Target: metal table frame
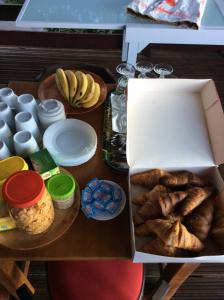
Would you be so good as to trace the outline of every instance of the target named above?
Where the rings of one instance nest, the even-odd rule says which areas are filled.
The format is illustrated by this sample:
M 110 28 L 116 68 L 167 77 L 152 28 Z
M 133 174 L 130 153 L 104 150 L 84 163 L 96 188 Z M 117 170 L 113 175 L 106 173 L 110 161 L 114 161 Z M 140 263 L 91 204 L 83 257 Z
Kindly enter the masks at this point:
M 125 61 L 126 60 L 130 63 L 135 64 L 137 57 L 138 53 L 144 49 L 147 45 L 151 43 L 166 44 L 183 44 L 206 45 L 224 45 L 224 26 L 223 30 L 217 29 L 207 29 L 205 30 L 201 29 L 197 30 L 180 28 L 161 28 L 157 30 L 152 26 L 147 28 L 140 25 L 139 26 L 127 25 L 124 31 L 124 39 L 122 51 L 122 60 Z
M 177 27 L 171 25 L 159 24 L 154 24 L 143 19 L 127 15 L 124 10 L 131 0 L 110 0 L 110 7 L 114 7 L 114 11 L 110 14 L 105 11 L 105 20 L 100 20 L 97 18 L 90 22 L 87 17 L 85 21 L 78 19 L 79 18 L 66 21 L 59 21 L 56 8 L 54 8 L 53 12 L 49 10 L 49 20 L 45 21 L 44 11 L 39 19 L 34 14 L 34 19 L 26 19 L 26 13 L 34 1 L 41 7 L 41 1 L 31 0 L 26 0 L 20 13 L 17 18 L 16 23 L 16 27 L 26 27 L 39 28 L 43 27 L 56 28 L 92 29 L 100 29 L 123 30 L 122 61 L 126 61 L 135 65 L 137 58 L 137 54 L 145 48 L 149 43 L 174 44 L 185 44 L 208 45 L 224 45 L 224 15 L 222 21 L 222 14 L 218 7 L 213 0 L 207 0 L 207 5 L 202 22 L 202 26 L 199 30 Z M 98 5 L 100 10 L 105 4 L 105 0 L 89 0 L 93 5 L 93 1 L 96 1 L 96 5 Z M 78 4 L 83 11 L 87 6 L 86 1 L 79 1 Z M 122 10 L 122 15 L 116 19 L 114 12 Z M 101 18 L 104 18 L 104 12 L 101 12 Z

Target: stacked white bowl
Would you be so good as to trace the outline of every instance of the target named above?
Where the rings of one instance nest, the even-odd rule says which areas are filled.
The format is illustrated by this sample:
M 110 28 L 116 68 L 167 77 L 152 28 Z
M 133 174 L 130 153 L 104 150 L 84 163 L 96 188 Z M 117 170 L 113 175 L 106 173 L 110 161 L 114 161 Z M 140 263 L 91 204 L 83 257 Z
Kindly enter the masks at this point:
M 55 123 L 48 127 L 44 134 L 43 139 L 43 146 L 48 149 L 49 152 L 57 164 L 63 166 L 75 166 L 80 165 L 88 161 L 95 154 L 97 146 L 97 136 L 95 131 L 93 127 L 87 123 L 83 121 L 76 119 L 66 119 Z

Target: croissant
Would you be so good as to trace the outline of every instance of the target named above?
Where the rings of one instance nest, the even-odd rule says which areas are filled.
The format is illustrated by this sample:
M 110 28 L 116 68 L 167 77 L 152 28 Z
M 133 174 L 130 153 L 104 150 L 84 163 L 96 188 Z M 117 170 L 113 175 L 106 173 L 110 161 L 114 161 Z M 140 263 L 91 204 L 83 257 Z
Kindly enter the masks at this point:
M 168 246 L 165 244 L 158 238 L 156 238 L 156 239 L 148 241 L 144 246 L 140 248 L 140 251 L 152 254 L 166 256 L 175 256 L 176 252 L 177 252 L 177 248 L 171 247 L 173 246 Z
M 135 231 L 136 235 L 141 236 L 147 236 L 151 234 L 155 234 L 154 227 L 152 226 L 149 227 L 147 224 L 147 222 L 144 223 L 136 226 L 135 227 Z M 167 222 L 169 221 L 172 225 L 175 221 L 179 221 L 180 223 L 182 216 L 177 216 L 177 218 L 175 214 L 170 214 L 169 216 L 168 214 L 168 219 L 162 220 Z M 154 219 L 156 220 L 157 223 L 158 221 L 158 219 Z
M 131 176 L 131 183 L 138 185 L 141 185 L 150 188 L 150 189 L 159 184 L 160 178 L 166 175 L 169 175 L 169 173 L 163 170 L 157 169 L 152 169 L 152 170 L 135 174 Z
M 179 171 L 175 172 L 172 172 L 171 174 L 160 179 L 160 183 L 167 186 L 172 187 L 185 185 L 189 184 L 198 186 L 202 186 L 205 185 L 203 180 L 197 175 L 191 172 L 187 171 Z
M 215 211 L 214 222 L 211 232 L 211 234 L 214 240 L 223 248 L 224 246 L 224 211 L 223 207 L 217 207 Z
M 160 185 L 156 185 L 151 191 L 144 193 L 142 193 L 136 197 L 132 200 L 133 203 L 138 205 L 142 205 L 148 201 L 153 201 L 151 202 L 158 201 L 158 197 L 161 193 L 165 193 L 167 192 L 167 188 L 164 186 Z
M 195 187 L 185 191 L 188 193 L 188 197 L 184 200 L 180 208 L 180 213 L 184 216 L 185 216 L 195 209 L 198 206 L 207 198 L 212 195 L 213 191 L 213 188 L 211 187 L 203 187 L 205 188 L 199 187 Z
M 181 192 L 168 193 L 161 195 L 159 193 L 152 199 L 147 201 L 144 205 L 139 208 L 137 212 L 134 216 L 134 224 L 139 224 L 144 223 L 145 220 L 150 219 L 156 218 L 160 216 L 162 214 L 165 216 L 169 214 L 172 211 L 176 204 L 183 200 L 187 195 L 187 193 L 180 191 Z
M 211 199 L 207 199 L 190 214 L 186 217 L 185 222 L 187 229 L 202 241 L 206 240 L 207 237 L 211 227 L 212 219 L 213 221 L 214 206 Z
M 168 219 L 169 219 L 174 222 L 175 221 L 177 221 L 182 222 L 184 218 L 178 211 L 174 211 L 176 212 L 171 212 L 170 214 L 165 217 Z
M 153 219 L 157 217 L 161 214 L 161 208 L 158 201 L 159 195 L 157 195 L 157 198 L 153 198 L 153 200 L 150 200 L 146 202 L 143 206 L 141 206 L 135 214 L 133 218 L 134 224 L 136 224 L 136 225 L 144 223 L 146 219 Z
M 147 223 L 145 223 L 135 226 L 135 234 L 138 236 L 147 236 L 151 234 L 154 234 L 154 230 L 150 228 L 148 228 Z
M 159 204 L 161 208 L 162 213 L 165 217 L 166 216 L 172 212 L 176 204 L 177 204 L 187 197 L 187 193 L 182 191 L 178 191 L 173 193 L 168 193 L 160 195 L 159 200 Z
M 194 235 L 189 232 L 184 225 L 179 222 L 180 221 L 175 221 L 159 219 L 154 219 L 156 220 L 148 220 L 146 223 L 147 229 L 150 234 L 154 233 L 155 234 L 168 246 L 176 247 L 179 248 L 193 251 L 198 252 L 202 250 L 204 246 L 202 242 Z

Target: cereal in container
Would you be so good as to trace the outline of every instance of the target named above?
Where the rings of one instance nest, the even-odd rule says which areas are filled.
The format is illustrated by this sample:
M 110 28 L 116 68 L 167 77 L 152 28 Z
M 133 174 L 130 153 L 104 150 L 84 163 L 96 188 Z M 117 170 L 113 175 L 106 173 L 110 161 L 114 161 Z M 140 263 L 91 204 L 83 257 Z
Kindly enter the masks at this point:
M 22 157 L 16 156 L 12 156 L 10 157 L 0 161 L 0 217 L 5 217 L 8 215 L 7 210 L 6 204 L 4 200 L 3 199 L 2 192 L 2 188 L 5 181 L 9 176 L 16 172 L 23 170 L 28 170 L 28 166 L 26 162 Z
M 54 219 L 54 210 L 51 197 L 46 188 L 45 187 L 44 182 L 40 175 L 34 171 L 30 170 L 25 171 L 20 171 L 15 173 L 8 178 L 5 182 L 3 186 L 3 197 L 7 203 L 9 208 L 9 212 L 15 221 L 17 228 L 18 228 L 32 235 L 37 234 L 44 232 L 49 228 L 52 223 Z

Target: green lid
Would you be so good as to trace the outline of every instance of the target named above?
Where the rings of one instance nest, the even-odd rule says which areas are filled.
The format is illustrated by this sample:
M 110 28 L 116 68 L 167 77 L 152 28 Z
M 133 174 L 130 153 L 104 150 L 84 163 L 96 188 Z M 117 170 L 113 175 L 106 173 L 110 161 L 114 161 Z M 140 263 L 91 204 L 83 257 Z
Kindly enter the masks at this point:
M 72 176 L 65 173 L 60 173 L 50 178 L 47 182 L 47 188 L 49 192 L 53 199 L 58 200 L 65 200 L 71 196 L 75 189 L 75 181 L 73 177 Z

